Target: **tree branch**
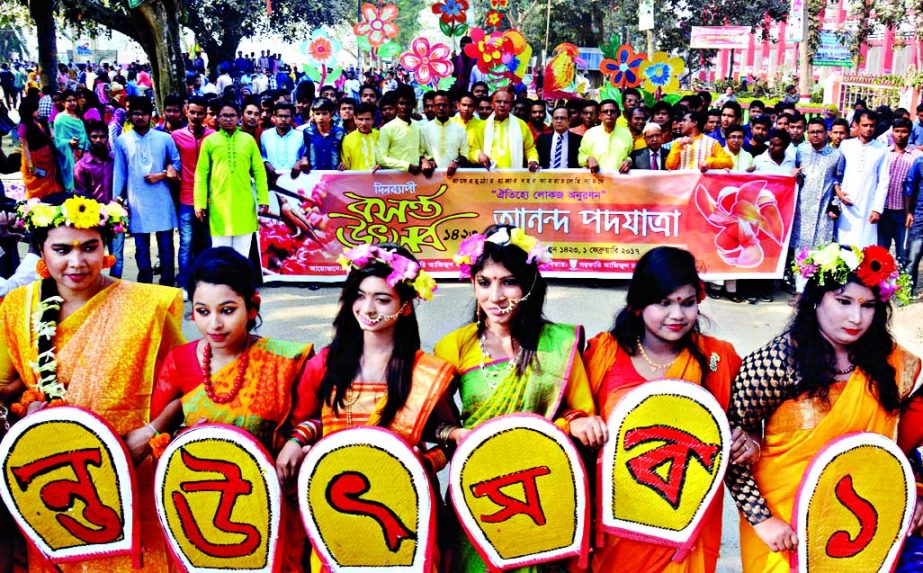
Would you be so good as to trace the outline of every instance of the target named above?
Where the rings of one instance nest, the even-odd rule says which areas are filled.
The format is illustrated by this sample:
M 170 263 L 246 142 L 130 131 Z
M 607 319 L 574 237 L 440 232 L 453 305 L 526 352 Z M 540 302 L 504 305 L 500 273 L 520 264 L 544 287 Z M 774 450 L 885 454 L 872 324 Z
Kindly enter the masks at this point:
M 94 0 L 61 0 L 62 6 L 70 10 L 78 11 L 86 18 L 117 31 L 143 44 L 146 39 L 131 16 L 122 10 L 114 9 Z

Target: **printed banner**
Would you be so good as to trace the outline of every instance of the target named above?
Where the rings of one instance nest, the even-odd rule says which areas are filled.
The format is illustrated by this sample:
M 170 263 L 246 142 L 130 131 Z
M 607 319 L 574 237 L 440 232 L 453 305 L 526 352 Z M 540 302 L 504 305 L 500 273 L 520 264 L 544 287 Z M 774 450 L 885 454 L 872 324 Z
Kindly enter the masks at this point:
M 627 393 L 610 416 L 608 422 L 610 437 L 600 454 L 599 519 L 605 531 L 626 537 L 679 547 L 676 560 L 680 561 L 695 542 L 703 517 L 718 493 L 729 462 L 730 428 L 724 412 L 717 400 L 705 388 L 682 380 L 664 379 L 646 383 Z
M 589 512 L 586 474 L 578 452 L 568 436 L 544 418 L 529 413 L 498 417 L 480 425 L 461 442 L 450 464 L 449 489 L 454 507 L 463 528 L 474 546 L 491 569 L 502 570 L 542 563 L 579 555 L 585 569 L 589 538 Z
M 853 433 L 840 437 L 829 444 L 815 456 L 802 480 L 794 505 L 792 523 L 799 541 L 797 551 L 792 553 L 792 571 L 804 573 L 852 571 L 893 571 L 909 528 L 916 501 L 916 488 L 910 464 L 894 441 L 875 433 Z
M 697 49 L 746 49 L 749 45 L 750 27 L 744 26 L 691 26 L 690 48 Z
M 399 436 L 387 430 L 374 427 L 356 427 L 333 433 L 310 448 L 302 464 L 297 481 L 300 511 L 309 539 L 325 567 L 335 573 L 355 573 L 372 570 L 397 573 L 428 573 L 433 565 L 436 530 L 435 503 L 428 476 L 418 456 Z
M 803 32 L 805 12 L 805 0 L 791 0 L 789 16 L 786 23 L 786 41 L 794 43 L 800 43 L 803 39 Z
M 820 30 L 818 33 L 818 44 L 811 63 L 815 66 L 838 67 L 854 67 L 854 62 L 853 55 L 849 47 L 849 40 L 842 38 L 836 30 Z
M 276 572 L 281 564 L 280 545 L 281 493 L 274 462 L 259 442 L 240 428 L 221 424 L 200 424 L 182 432 L 166 448 L 157 466 L 154 487 L 157 512 L 169 546 L 178 564 L 190 572 Z
M 463 239 L 496 223 L 517 225 L 551 246 L 554 259 L 545 275 L 557 277 L 629 278 L 638 259 L 649 249 L 666 244 L 691 250 L 700 261 L 705 279 L 772 278 L 782 277 L 797 197 L 792 176 L 717 173 L 636 171 L 629 175 L 612 174 L 594 175 L 585 170 L 542 171 L 534 175 L 525 171 L 462 170 L 450 179 L 441 171 L 429 178 L 396 172 L 316 172 L 293 179 L 283 174 L 272 194 L 269 216 L 261 218 L 260 245 L 266 281 L 342 281 L 346 274 L 335 261 L 342 251 L 360 244 L 389 241 L 403 245 L 420 260 L 423 268 L 439 279 L 459 276 L 451 259 Z
M 12 426 L 0 444 L 3 480 L 0 486 L 0 496 L 24 534 L 35 547 L 52 562 L 78 561 L 112 555 L 139 554 L 138 516 L 132 507 L 137 495 L 134 468 L 124 444 L 107 423 L 93 413 L 74 407 L 46 408 L 28 416 Z

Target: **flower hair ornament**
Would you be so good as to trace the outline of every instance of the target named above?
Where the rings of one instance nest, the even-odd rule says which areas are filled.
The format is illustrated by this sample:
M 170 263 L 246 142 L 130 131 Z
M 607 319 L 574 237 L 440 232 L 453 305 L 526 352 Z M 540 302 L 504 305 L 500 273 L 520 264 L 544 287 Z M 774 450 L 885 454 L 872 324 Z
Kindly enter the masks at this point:
M 845 285 L 850 274 L 854 273 L 862 284 L 870 288 L 879 288 L 879 301 L 888 302 L 893 298 L 901 305 L 909 304 L 911 300 L 911 281 L 908 275 L 900 272 L 899 267 L 888 250 L 879 246 L 868 246 L 864 248 L 842 246 L 836 243 L 831 243 L 811 250 L 804 248 L 797 255 L 791 269 L 805 279 L 815 279 L 820 286 L 830 281 L 840 285 Z
M 545 270 L 552 259 L 549 248 L 534 237 L 527 234 L 520 228 L 508 229 L 504 227 L 489 235 L 478 233 L 472 235 L 462 241 L 456 254 L 453 258 L 453 262 L 459 266 L 459 276 L 463 279 L 471 278 L 471 267 L 483 253 L 485 242 L 490 242 L 499 246 L 513 245 L 519 248 L 527 254 L 527 263 L 537 263 L 540 270 Z
M 412 287 L 421 299 L 428 301 L 433 298 L 433 294 L 438 288 L 435 280 L 414 261 L 391 250 L 371 245 L 360 245 L 341 254 L 337 261 L 343 269 L 348 271 L 353 268 L 362 269 L 375 262 L 383 264 L 391 268 L 391 272 L 385 279 L 388 285 L 393 288 L 400 282 L 404 282 Z
M 103 204 L 91 198 L 76 196 L 66 200 L 60 205 L 51 205 L 34 198 L 20 204 L 17 209 L 18 224 L 30 232 L 40 228 L 54 228 L 64 225 L 80 229 L 88 229 L 100 227 L 108 228 L 114 233 L 125 233 L 128 221 L 128 214 L 122 205 L 114 201 L 107 204 Z

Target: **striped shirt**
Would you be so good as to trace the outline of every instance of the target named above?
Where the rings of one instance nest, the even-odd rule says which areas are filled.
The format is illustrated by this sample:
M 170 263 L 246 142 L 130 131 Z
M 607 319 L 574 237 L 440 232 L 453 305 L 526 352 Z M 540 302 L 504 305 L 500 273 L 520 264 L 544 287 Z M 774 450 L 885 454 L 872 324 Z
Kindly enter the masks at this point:
M 900 150 L 896 147 L 892 146 L 889 151 L 890 159 L 890 177 L 887 196 L 884 208 L 891 210 L 903 210 L 903 197 L 904 183 L 913 164 L 916 159 L 923 156 L 923 152 L 918 149 L 913 149 L 908 146 L 904 149 Z

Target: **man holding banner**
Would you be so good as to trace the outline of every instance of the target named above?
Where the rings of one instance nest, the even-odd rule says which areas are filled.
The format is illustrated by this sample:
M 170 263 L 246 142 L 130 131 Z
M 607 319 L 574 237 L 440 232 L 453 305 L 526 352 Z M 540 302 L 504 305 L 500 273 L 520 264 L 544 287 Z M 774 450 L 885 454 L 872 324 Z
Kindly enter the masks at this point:
M 476 157 L 479 164 L 488 169 L 521 168 L 527 165 L 530 171 L 535 173 L 539 168 L 538 157 L 533 136 L 527 124 L 522 120 L 510 114 L 513 98 L 512 94 L 505 90 L 499 90 L 493 94 L 494 113 L 480 125 L 478 140 L 482 146 L 476 153 L 472 150 L 472 155 Z

